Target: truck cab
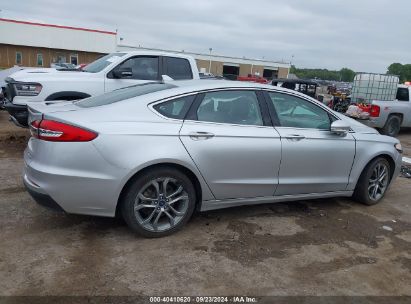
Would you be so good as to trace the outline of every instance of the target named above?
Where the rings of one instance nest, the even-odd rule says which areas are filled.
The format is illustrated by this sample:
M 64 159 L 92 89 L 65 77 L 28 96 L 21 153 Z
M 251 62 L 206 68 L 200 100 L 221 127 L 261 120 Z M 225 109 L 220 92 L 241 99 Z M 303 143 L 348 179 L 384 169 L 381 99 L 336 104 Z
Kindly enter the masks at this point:
M 195 59 L 190 56 L 172 53 L 144 51 L 133 51 L 131 52 L 117 52 L 103 56 L 82 69 L 74 70 L 47 68 L 21 70 L 6 78 L 5 94 L 6 102 L 5 107 L 16 124 L 23 127 L 27 127 L 27 106 L 41 102 L 51 102 L 82 99 L 129 86 L 162 80 L 164 75 L 174 80 L 200 79 Z

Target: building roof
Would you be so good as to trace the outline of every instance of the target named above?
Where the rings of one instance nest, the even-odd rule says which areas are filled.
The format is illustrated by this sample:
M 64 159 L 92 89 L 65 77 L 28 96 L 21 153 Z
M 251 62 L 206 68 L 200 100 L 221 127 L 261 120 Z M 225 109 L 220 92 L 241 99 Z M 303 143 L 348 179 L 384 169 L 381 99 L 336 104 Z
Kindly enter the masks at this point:
M 67 29 L 74 30 L 84 31 L 100 33 L 112 35 L 116 35 L 116 32 L 108 31 L 78 27 L 66 26 L 60 25 L 43 23 L 27 21 L 16 20 L 12 19 L 0 18 L 0 21 L 13 23 L 29 25 L 38 26 Z
M 67 26 L 27 21 L 0 18 L 0 44 L 27 46 L 69 50 L 102 53 L 109 53 L 116 50 L 117 36 L 116 32 L 78 27 Z

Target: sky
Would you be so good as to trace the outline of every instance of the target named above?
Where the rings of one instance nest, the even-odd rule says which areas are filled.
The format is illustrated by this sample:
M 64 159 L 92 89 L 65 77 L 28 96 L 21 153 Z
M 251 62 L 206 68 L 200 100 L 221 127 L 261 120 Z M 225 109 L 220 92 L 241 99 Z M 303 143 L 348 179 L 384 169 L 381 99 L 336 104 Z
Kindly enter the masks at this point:
M 385 72 L 392 62 L 411 63 L 411 0 L 405 0 L 224 0 L 125 0 L 121 1 L 75 0 L 66 1 L 46 0 L 20 0 L 16 1 L 0 1 L 0 18 L 6 18 L 116 31 L 123 39 L 122 44 L 206 53 L 212 48 L 212 54 L 290 62 L 300 68 L 317 68 L 340 69 L 344 67 L 350 68 L 358 72 Z

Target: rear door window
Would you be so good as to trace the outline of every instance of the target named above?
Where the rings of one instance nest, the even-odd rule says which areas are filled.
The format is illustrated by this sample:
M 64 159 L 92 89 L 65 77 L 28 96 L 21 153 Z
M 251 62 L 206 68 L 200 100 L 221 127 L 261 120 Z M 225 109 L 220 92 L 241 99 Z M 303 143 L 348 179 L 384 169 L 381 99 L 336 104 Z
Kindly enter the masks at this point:
M 206 93 L 196 112 L 198 121 L 245 125 L 253 125 L 262 126 L 263 122 L 258 100 L 254 91 L 245 90 L 241 91 L 229 90 L 231 91 L 219 91 Z
M 183 58 L 167 57 L 163 57 L 164 66 L 164 70 L 163 74 L 164 74 L 170 77 L 175 80 L 192 79 L 193 77 L 191 67 L 189 60 Z

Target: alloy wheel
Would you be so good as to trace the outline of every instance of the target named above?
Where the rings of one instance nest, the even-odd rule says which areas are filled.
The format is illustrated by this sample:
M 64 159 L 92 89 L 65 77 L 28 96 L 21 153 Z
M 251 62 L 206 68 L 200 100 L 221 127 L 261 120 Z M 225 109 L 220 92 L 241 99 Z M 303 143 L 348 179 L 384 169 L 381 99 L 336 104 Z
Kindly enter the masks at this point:
M 134 214 L 139 224 L 146 230 L 156 232 L 160 232 L 168 230 L 174 227 L 182 220 L 188 209 L 189 203 L 189 196 L 181 183 L 176 179 L 169 177 L 160 177 L 152 180 L 143 186 L 135 198 L 134 207 Z
M 368 191 L 369 198 L 374 201 L 377 201 L 382 198 L 387 188 L 389 180 L 389 170 L 387 166 L 383 163 L 379 162 L 381 163 L 377 163 L 372 172 L 371 176 L 369 180 Z

